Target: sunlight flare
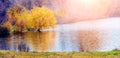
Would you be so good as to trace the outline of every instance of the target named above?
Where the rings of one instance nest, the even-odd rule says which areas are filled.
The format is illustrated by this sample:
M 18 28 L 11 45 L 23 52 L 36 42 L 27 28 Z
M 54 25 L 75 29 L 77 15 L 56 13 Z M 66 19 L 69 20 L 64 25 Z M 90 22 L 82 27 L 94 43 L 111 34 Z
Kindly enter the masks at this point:
M 87 5 L 91 5 L 96 4 L 100 1 L 96 0 L 81 0 L 82 3 L 86 4 Z M 79 1 L 81 1 L 79 0 L 77 0 Z

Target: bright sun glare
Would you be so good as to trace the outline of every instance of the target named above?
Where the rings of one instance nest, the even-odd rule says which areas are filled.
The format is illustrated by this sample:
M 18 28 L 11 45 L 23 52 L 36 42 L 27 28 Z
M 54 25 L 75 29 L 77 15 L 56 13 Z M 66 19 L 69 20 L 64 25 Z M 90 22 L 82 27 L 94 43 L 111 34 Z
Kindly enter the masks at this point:
M 78 20 L 87 20 L 96 19 L 103 18 L 109 16 L 107 15 L 109 8 L 110 10 L 112 5 L 111 4 L 111 0 L 66 0 L 66 3 L 63 4 L 62 2 L 61 5 L 60 5 L 62 9 L 65 14 L 65 18 L 68 18 L 68 20 L 72 19 L 70 20 L 74 19 L 75 20 L 76 18 L 76 22 Z
M 97 0 L 81 0 L 81 2 L 84 4 L 88 5 L 92 5 L 97 3 L 99 1 Z M 80 1 L 80 0 L 77 0 L 79 1 Z

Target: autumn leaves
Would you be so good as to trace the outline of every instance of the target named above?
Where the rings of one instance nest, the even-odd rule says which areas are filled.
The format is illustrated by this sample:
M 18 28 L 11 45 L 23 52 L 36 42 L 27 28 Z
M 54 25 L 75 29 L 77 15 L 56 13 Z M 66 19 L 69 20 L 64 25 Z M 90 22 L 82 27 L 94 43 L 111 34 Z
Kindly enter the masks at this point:
M 8 9 L 7 13 L 8 19 L 9 20 L 5 23 L 4 24 L 3 26 L 7 27 L 11 32 L 16 31 L 20 31 L 21 32 L 31 30 L 39 30 L 39 31 L 44 29 L 48 29 L 54 26 L 55 24 L 56 26 L 56 22 L 57 22 L 55 18 L 54 13 L 49 9 L 45 7 L 38 7 L 36 6 L 34 7 L 30 10 L 29 10 L 24 7 L 20 5 L 15 5 L 17 6 L 13 6 L 13 7 Z

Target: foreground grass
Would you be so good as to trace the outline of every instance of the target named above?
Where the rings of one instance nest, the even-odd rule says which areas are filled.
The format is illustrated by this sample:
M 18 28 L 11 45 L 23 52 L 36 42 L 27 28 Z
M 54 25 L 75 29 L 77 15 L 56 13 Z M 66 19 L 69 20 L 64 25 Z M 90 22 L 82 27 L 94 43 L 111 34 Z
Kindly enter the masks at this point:
M 21 52 L 7 51 L 0 51 L 0 58 L 120 58 L 120 51 L 116 51 L 102 52 L 42 52 L 44 53 L 40 52 L 42 53 L 34 52 Z

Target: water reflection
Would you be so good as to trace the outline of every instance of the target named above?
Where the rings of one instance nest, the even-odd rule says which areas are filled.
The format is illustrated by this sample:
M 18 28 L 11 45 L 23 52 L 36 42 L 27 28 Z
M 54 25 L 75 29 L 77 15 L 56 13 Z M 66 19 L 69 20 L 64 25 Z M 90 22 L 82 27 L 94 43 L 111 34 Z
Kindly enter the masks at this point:
M 5 39 L 1 38 L 0 47 L 1 50 L 8 50 L 23 51 L 27 52 L 30 51 L 34 51 L 43 52 L 48 51 L 52 49 L 54 45 L 56 34 L 56 32 L 52 31 L 54 32 L 29 32 L 22 34 L 16 34 L 12 35 Z
M 84 31 L 80 31 L 78 32 L 77 30 L 78 34 L 77 37 L 80 39 L 77 39 L 77 41 L 80 45 L 80 50 L 86 52 L 91 51 L 95 51 L 99 50 L 101 42 L 101 39 L 102 41 L 100 34 L 101 36 L 100 31 L 94 30 L 82 30 Z
M 7 42 L 9 46 L 9 50 L 22 51 L 28 52 L 29 50 L 30 49 L 28 44 L 26 40 L 24 35 L 26 34 L 14 34 L 10 35 L 7 39 L 8 39 Z
M 7 39 L 6 38 L 2 39 L 4 38 L 0 38 L 0 50 L 9 50 L 9 46 L 7 42 Z
M 80 51 L 84 52 L 91 51 L 105 51 L 117 49 L 120 49 L 120 44 L 119 46 L 120 42 L 120 33 L 119 29 L 108 29 L 110 30 L 106 29 L 102 30 L 98 29 L 88 29 L 90 30 L 77 29 L 71 30 L 73 29 L 65 29 L 62 27 L 60 27 L 59 30 L 54 31 L 42 32 L 28 32 L 21 34 L 11 34 L 9 37 L 5 38 L 0 38 L 0 50 L 7 50 L 22 51 L 29 52 L 29 51 L 46 52 L 65 52 Z
M 27 46 L 25 42 L 21 42 L 20 44 L 19 42 L 18 49 L 20 51 L 29 52 L 30 49 L 29 46 Z
M 26 33 L 25 37 L 26 37 L 27 40 L 26 41 L 30 44 L 28 45 L 32 46 L 31 50 L 42 52 L 48 51 L 52 49 L 54 46 L 56 38 L 56 32 L 54 31 L 50 32 L 38 32 L 34 33 L 32 32 Z

